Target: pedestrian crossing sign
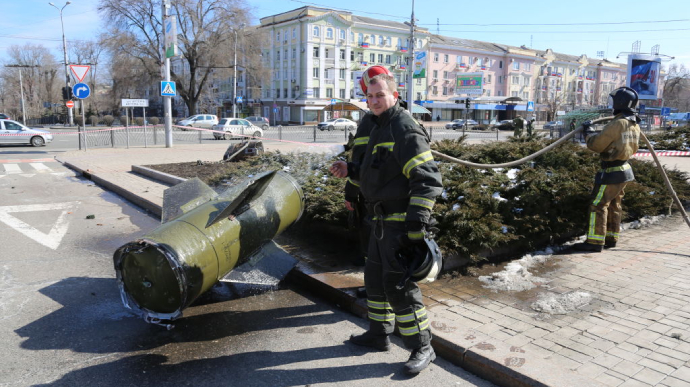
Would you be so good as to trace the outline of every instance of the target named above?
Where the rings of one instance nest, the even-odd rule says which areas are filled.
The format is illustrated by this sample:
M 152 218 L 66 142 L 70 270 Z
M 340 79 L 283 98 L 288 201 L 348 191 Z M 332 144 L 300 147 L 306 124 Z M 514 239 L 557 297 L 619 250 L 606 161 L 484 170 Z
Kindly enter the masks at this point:
M 176 96 L 176 86 L 175 82 L 171 81 L 162 81 L 161 84 L 161 96 Z

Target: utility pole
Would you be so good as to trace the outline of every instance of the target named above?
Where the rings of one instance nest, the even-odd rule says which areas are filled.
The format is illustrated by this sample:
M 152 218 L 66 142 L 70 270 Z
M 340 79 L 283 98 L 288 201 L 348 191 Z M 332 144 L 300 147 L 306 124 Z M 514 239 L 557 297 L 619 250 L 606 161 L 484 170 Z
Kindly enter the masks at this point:
M 23 88 L 22 72 L 21 68 L 28 68 L 41 67 L 37 65 L 23 65 L 15 64 L 13 65 L 5 65 L 5 67 L 18 68 L 19 68 L 20 91 L 21 101 L 22 120 L 22 124 L 26 125 L 25 110 L 25 106 Z
M 172 106 L 171 104 L 172 96 L 163 96 L 165 139 L 166 148 L 170 148 L 173 146 L 172 129 Z M 163 51 L 165 71 L 165 81 L 170 83 L 170 59 L 167 55 L 166 51 L 167 47 L 163 47 Z M 171 7 L 170 0 L 165 0 L 162 2 L 163 24 L 163 30 L 162 32 L 165 36 L 165 23 L 169 14 L 168 12 L 170 7 Z
M 234 29 L 235 40 L 234 45 L 234 61 L 233 70 L 234 74 L 233 75 L 233 118 L 237 118 L 236 110 L 237 100 L 237 37 L 237 29 Z M 244 28 L 246 24 L 242 23 L 238 28 Z
M 414 97 L 413 98 L 414 91 L 413 80 L 415 68 L 414 64 L 415 52 L 415 27 L 414 4 L 414 0 L 412 0 L 412 10 L 410 22 L 404 24 L 408 24 L 410 27 L 410 45 L 409 49 L 410 55 L 410 70 L 408 80 L 408 109 L 410 113 L 412 113 Z
M 59 10 L 62 30 L 63 49 L 64 59 L 64 65 L 65 71 L 66 81 L 65 85 L 67 90 L 71 89 L 70 82 L 70 77 L 68 69 L 68 64 L 65 33 L 64 31 L 63 12 L 64 8 L 72 2 L 67 1 L 63 7 L 59 8 L 51 2 L 48 4 Z M 73 124 L 73 112 L 72 108 L 68 108 L 68 122 L 71 127 Z

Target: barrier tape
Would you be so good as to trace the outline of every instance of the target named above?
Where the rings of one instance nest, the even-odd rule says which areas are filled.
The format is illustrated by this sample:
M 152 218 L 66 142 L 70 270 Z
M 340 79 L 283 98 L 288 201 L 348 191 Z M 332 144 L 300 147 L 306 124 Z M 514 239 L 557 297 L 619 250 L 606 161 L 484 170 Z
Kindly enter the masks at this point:
M 690 151 L 656 151 L 656 155 L 659 156 L 690 156 Z M 651 152 L 638 152 L 633 155 L 633 157 L 639 157 L 652 156 Z

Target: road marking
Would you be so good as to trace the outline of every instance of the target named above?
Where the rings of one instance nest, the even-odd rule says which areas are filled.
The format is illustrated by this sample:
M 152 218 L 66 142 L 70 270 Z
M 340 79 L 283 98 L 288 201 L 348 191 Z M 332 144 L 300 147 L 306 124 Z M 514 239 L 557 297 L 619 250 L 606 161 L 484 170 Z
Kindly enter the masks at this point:
M 31 166 L 39 172 L 52 172 L 52 169 L 51 169 L 44 164 L 42 163 L 30 163 Z
M 0 159 L 0 163 L 22 163 L 41 162 L 55 162 L 55 158 L 43 158 L 41 159 Z
M 64 235 L 66 234 L 69 224 L 66 216 L 71 208 L 79 204 L 78 200 L 77 202 L 73 202 L 57 203 L 9 206 L 0 207 L 0 222 L 4 223 L 15 230 L 41 244 L 54 250 L 58 248 Z M 21 220 L 9 214 L 11 213 L 24 212 L 48 211 L 50 210 L 62 210 L 60 214 L 48 234 L 42 232 Z
M 22 173 L 22 171 L 18 164 L 4 164 L 3 166 L 7 174 L 18 174 Z

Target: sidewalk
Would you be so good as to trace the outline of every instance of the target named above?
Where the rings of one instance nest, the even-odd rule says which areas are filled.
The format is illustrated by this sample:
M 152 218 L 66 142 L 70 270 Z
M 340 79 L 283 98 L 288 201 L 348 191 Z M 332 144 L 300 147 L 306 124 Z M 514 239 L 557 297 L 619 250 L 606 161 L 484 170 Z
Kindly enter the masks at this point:
M 654 386 L 674 387 L 690 386 L 690 230 L 680 217 L 674 217 L 645 228 L 624 231 L 616 248 L 597 254 L 534 255 L 503 265 L 478 270 L 478 276 L 447 275 L 433 283 L 422 286 L 434 333 L 434 346 L 439 355 L 500 386 L 541 386 L 564 387 L 621 386 L 625 387 Z M 172 148 L 95 149 L 69 152 L 56 157 L 58 161 L 82 173 L 107 189 L 111 190 L 155 213 L 160 213 L 165 184 L 131 173 L 131 166 L 220 159 L 228 144 L 223 142 L 217 144 L 183 145 Z M 363 317 L 366 312 L 364 302 L 354 296 L 354 289 L 363 285 L 362 274 L 351 274 L 358 269 L 301 264 L 291 273 L 301 282 Z M 327 152 L 329 147 L 266 142 L 266 150 Z M 661 157 L 662 162 L 690 173 L 690 157 Z M 521 291 L 506 290 L 501 285 L 520 285 Z

